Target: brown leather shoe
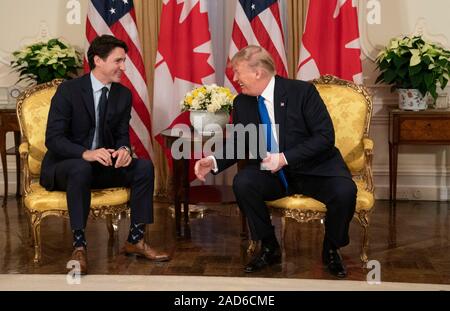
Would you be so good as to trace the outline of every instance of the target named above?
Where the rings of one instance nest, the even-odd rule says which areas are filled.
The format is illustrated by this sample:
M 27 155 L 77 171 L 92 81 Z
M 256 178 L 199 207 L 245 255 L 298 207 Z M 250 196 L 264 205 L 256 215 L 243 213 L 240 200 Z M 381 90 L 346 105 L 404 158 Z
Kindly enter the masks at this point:
M 71 256 L 71 260 L 78 261 L 80 266 L 80 274 L 84 275 L 87 274 L 87 253 L 85 248 L 83 247 L 79 247 L 81 248 L 75 248 Z M 66 268 L 70 271 L 74 268 L 72 267 L 68 268 Z
M 138 256 L 141 256 L 153 261 L 159 262 L 168 261 L 170 260 L 170 256 L 166 253 L 162 252 L 158 252 L 151 248 L 148 244 L 144 242 L 144 238 L 136 244 L 132 244 L 127 241 L 125 243 L 123 248 L 122 249 L 122 253 L 129 254 L 134 254 Z

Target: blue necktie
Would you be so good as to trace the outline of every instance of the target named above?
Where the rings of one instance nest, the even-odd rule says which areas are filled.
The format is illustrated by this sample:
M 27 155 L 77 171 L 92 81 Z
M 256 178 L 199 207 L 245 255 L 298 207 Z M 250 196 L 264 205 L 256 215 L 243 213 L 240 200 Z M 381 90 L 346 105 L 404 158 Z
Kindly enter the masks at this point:
M 279 153 L 279 147 L 276 141 L 272 132 L 271 123 L 266 105 L 265 105 L 263 96 L 258 96 L 258 105 L 259 113 L 262 124 L 266 124 L 266 131 L 265 135 L 266 139 L 267 149 L 268 152 Z M 283 170 L 281 168 L 278 172 L 278 176 L 281 181 L 287 190 L 288 186 L 287 180 Z

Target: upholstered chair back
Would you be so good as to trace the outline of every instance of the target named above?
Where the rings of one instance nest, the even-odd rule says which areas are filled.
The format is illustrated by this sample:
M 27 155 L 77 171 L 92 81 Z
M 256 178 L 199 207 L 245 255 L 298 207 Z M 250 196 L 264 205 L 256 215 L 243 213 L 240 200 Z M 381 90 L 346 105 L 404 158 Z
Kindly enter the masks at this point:
M 372 110 L 370 98 L 366 98 L 366 95 L 352 84 L 336 84 L 336 80 L 333 84 L 323 83 L 319 82 L 315 83 L 316 87 L 325 103 L 332 119 L 335 130 L 335 145 L 340 151 L 346 163 L 353 175 L 360 173 L 364 169 L 365 163 L 365 155 L 363 143 L 363 137 L 367 136 L 369 128 L 370 115 Z
M 51 100 L 62 80 L 55 80 L 46 84 L 38 85 L 28 91 L 27 96 L 19 103 L 18 114 L 22 134 L 29 145 L 28 166 L 30 175 L 37 176 L 40 174 L 42 160 L 47 150 L 45 146 L 45 134 L 49 109 Z

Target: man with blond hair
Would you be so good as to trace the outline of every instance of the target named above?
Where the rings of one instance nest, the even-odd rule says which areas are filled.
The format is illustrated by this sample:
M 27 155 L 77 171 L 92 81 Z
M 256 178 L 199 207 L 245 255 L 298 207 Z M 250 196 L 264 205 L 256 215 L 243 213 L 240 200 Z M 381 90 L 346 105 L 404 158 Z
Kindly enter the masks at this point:
M 277 76 L 273 59 L 266 50 L 258 46 L 247 46 L 236 54 L 231 61 L 234 74 L 233 80 L 239 84 L 242 93 L 235 98 L 233 112 L 233 123 L 245 125 L 265 125 L 263 131 L 258 133 L 258 140 L 266 143 L 258 148 L 263 150 L 263 155 L 248 159 L 246 167 L 238 172 L 233 181 L 233 189 L 240 209 L 246 215 L 252 238 L 261 241 L 261 249 L 244 268 L 245 272 L 254 272 L 273 264 L 281 262 L 281 252 L 265 201 L 277 199 L 292 193 L 300 193 L 314 198 L 327 205 L 322 259 L 331 274 L 343 279 L 347 273 L 338 250 L 349 243 L 349 225 L 355 209 L 357 189 L 349 171 L 339 151 L 335 146 L 335 139 L 332 121 L 324 103 L 313 84 L 302 81 L 288 79 Z M 205 180 L 205 176 L 211 171 L 219 173 L 238 161 L 237 157 L 221 159 L 210 156 L 197 161 L 194 171 L 200 180 Z

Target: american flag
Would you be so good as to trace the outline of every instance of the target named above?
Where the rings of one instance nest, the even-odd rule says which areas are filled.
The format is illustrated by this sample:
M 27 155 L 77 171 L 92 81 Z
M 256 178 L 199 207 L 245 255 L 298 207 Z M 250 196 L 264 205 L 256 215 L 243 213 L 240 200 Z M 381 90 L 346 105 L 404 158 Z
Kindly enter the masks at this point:
M 263 47 L 271 54 L 275 61 L 277 72 L 280 76 L 287 77 L 287 63 L 284 40 L 283 29 L 281 22 L 279 4 L 279 0 L 238 0 L 236 7 L 236 12 L 234 21 L 228 61 L 232 58 L 233 55 L 243 48 L 249 45 L 258 45 Z M 232 81 L 233 75 L 232 69 L 229 66 L 226 70 L 225 85 L 240 93 L 240 87 Z
M 152 154 L 151 129 L 151 119 L 149 102 L 143 58 L 136 25 L 136 17 L 132 0 L 91 0 L 89 4 L 86 23 L 86 51 L 94 38 L 100 35 L 107 34 L 112 35 L 126 43 L 129 49 L 125 63 L 126 69 L 122 79 L 121 83 L 130 89 L 132 93 L 132 106 L 130 126 L 130 140 L 134 151 L 139 158 L 151 158 Z M 85 61 L 85 72 L 89 71 L 86 59 Z

